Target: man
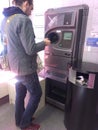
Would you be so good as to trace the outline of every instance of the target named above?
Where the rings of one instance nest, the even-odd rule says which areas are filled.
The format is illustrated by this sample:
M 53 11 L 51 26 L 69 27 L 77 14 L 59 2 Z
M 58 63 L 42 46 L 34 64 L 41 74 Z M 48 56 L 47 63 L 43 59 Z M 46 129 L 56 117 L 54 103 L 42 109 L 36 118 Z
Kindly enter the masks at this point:
M 38 106 L 42 92 L 40 84 L 38 79 L 37 70 L 37 62 L 36 64 L 37 52 L 38 52 L 44 49 L 46 45 L 50 45 L 50 40 L 46 38 L 43 41 L 36 44 L 35 41 L 35 37 L 33 28 L 32 23 L 28 16 L 31 15 L 31 11 L 33 10 L 33 1 L 31 0 L 14 0 L 14 2 L 15 6 L 14 6 L 7 8 L 4 9 L 3 13 L 5 17 L 4 21 L 3 22 L 5 32 L 7 35 L 7 50 L 9 62 L 10 67 L 11 71 L 15 72 L 17 74 L 16 78 L 17 78 L 16 88 L 16 92 L 15 111 L 15 115 L 16 125 L 20 127 L 23 130 L 38 130 L 40 126 L 36 124 L 32 124 L 32 117 Z M 27 91 L 28 90 L 30 94 L 30 98 L 29 100 L 26 109 L 24 106 L 24 101 Z

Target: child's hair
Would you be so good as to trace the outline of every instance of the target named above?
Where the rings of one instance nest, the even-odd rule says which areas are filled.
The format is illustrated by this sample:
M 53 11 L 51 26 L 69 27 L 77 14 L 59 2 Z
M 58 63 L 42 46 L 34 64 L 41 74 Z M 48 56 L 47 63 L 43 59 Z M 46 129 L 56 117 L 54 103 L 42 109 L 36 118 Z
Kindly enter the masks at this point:
M 33 0 L 13 0 L 12 2 L 13 4 L 21 6 L 23 2 L 28 1 L 28 2 L 30 5 L 33 4 Z

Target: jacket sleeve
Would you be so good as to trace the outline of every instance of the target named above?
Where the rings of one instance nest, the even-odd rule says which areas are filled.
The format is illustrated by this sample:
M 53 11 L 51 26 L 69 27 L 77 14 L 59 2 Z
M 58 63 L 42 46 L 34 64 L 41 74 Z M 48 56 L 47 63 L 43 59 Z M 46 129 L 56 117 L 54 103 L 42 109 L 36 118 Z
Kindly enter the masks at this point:
M 27 18 L 23 20 L 20 27 L 20 34 L 19 32 L 21 42 L 25 50 L 25 51 L 28 55 L 32 55 L 44 49 L 45 48 L 45 44 L 44 41 L 37 43 L 35 43 L 35 36 L 34 31 L 31 20 L 28 18 Z

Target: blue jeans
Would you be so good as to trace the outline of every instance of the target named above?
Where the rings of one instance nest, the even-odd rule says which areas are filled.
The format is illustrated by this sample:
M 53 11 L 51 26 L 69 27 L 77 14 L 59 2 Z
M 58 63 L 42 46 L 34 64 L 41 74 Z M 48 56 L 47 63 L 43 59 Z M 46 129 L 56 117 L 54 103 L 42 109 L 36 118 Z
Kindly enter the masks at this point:
M 42 94 L 42 92 L 38 77 L 37 73 L 36 72 L 34 73 L 29 75 L 21 76 L 17 76 L 18 83 L 17 81 L 16 86 L 16 94 L 15 109 L 15 115 L 16 125 L 20 126 L 20 128 L 24 128 L 29 126 L 32 122 L 32 117 L 37 108 L 40 101 L 40 98 Z M 25 107 L 24 100 L 26 96 L 27 90 L 29 91 L 30 95 L 30 97 L 27 105 L 25 109 Z

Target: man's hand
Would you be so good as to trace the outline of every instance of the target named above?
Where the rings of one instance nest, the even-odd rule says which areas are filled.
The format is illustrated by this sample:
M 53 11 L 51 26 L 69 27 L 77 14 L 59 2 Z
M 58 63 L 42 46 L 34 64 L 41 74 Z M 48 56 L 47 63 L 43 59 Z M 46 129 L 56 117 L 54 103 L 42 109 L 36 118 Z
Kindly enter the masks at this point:
M 51 41 L 47 38 L 44 39 L 45 45 L 50 45 L 51 43 Z

